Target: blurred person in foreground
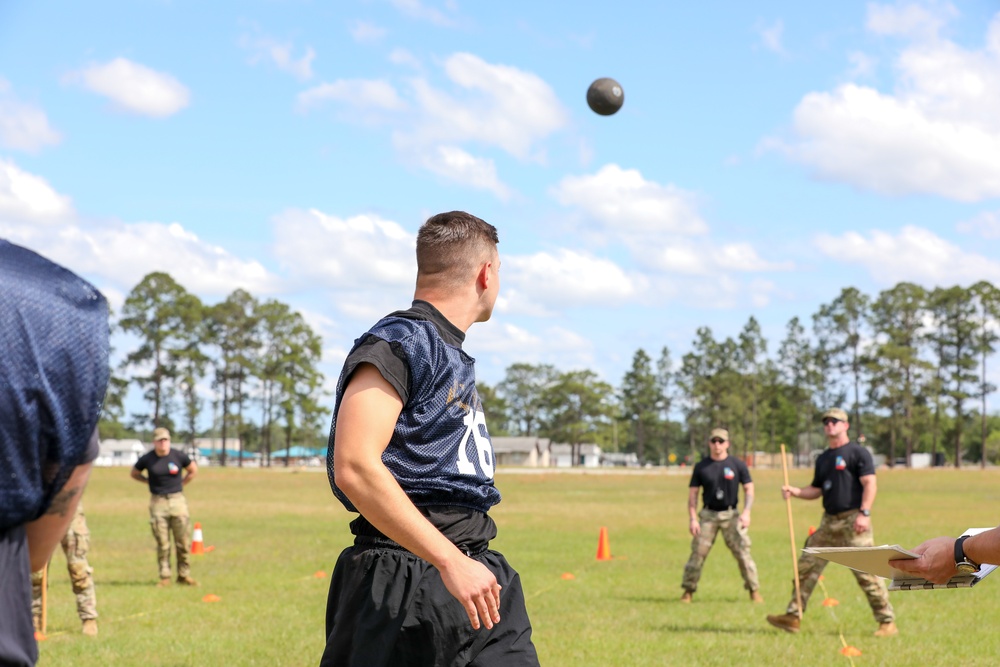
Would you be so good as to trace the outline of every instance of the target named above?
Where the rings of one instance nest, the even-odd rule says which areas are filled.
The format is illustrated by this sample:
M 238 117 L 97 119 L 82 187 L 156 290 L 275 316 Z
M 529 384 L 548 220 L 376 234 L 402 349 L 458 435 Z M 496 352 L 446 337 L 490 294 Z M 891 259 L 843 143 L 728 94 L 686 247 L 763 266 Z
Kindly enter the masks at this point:
M 958 538 L 940 537 L 929 540 L 910 550 L 920 555 L 917 559 L 897 560 L 888 561 L 891 566 L 902 571 L 920 576 L 936 584 L 946 584 L 952 577 L 962 573 L 966 574 L 979 571 L 982 564 L 1000 565 L 1000 526 L 975 535 L 968 536 L 964 535 Z
M 0 239 L 0 476 L 5 480 L 0 486 L 0 665 L 33 666 L 39 657 L 33 631 L 31 573 L 44 568 L 69 526 L 99 450 L 97 427 L 109 378 L 109 326 L 107 301 L 92 285 L 60 266 L 27 249 Z
M 498 235 L 493 225 L 467 213 L 456 211 L 432 216 L 420 228 L 416 237 L 417 281 L 412 307 L 386 316 L 355 342 L 339 379 L 328 451 L 328 474 L 333 492 L 348 510 L 360 513 L 350 524 L 356 542 L 341 553 L 332 576 L 326 616 L 327 645 L 320 665 L 346 667 L 416 667 L 424 665 L 498 667 L 538 667 L 519 576 L 501 554 L 488 548 L 498 529 L 487 511 L 501 500 L 493 482 L 495 459 L 475 381 L 474 360 L 461 349 L 470 325 L 490 319 L 499 290 Z

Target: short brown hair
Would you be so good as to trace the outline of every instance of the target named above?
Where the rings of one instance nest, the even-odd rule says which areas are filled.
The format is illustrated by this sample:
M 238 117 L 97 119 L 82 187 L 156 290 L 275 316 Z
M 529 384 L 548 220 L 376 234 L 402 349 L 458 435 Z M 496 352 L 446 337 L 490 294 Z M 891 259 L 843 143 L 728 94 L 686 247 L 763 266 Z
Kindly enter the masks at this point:
M 459 282 L 478 268 L 484 256 L 494 251 L 499 242 L 497 230 L 494 226 L 477 217 L 462 211 L 452 211 L 431 216 L 419 229 L 416 240 L 416 252 L 418 276 L 448 282 Z

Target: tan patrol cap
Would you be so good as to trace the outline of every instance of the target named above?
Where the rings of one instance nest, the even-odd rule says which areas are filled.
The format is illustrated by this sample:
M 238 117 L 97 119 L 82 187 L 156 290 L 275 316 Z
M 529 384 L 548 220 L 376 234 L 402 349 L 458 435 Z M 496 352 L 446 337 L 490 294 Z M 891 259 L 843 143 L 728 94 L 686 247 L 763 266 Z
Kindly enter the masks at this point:
M 168 429 L 160 427 L 162 428 L 156 428 L 153 433 L 153 442 L 165 439 L 170 439 L 170 433 Z
M 845 422 L 849 421 L 847 413 L 843 410 L 839 408 L 832 408 L 825 411 L 820 419 L 832 418 L 840 420 Z
M 726 441 L 729 441 L 729 434 L 727 429 L 717 428 L 712 430 L 710 435 L 710 439 L 715 438 L 721 438 Z

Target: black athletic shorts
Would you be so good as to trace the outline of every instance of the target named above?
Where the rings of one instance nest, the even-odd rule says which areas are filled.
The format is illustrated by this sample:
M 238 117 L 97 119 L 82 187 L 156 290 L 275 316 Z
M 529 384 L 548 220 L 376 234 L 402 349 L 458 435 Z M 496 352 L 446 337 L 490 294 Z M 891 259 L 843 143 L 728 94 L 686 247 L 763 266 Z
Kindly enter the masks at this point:
M 464 607 L 446 589 L 436 567 L 398 546 L 385 546 L 387 540 L 375 545 L 360 536 L 354 545 L 344 550 L 338 560 L 331 580 L 326 617 L 327 644 L 320 667 L 539 667 L 538 658 L 531 637 L 531 630 L 519 576 L 500 553 L 488 549 L 471 556 L 491 570 L 501 586 L 500 622 L 490 629 L 473 630 Z

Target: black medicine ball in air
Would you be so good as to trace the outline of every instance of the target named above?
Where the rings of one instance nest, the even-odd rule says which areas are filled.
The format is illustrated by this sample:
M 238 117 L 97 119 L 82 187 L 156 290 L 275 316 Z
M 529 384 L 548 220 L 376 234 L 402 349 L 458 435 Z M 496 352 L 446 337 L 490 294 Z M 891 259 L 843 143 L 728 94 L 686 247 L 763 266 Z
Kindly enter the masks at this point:
M 604 77 L 595 80 L 588 89 L 586 97 L 588 105 L 596 114 L 607 116 L 614 114 L 622 107 L 624 100 L 623 90 L 619 83 L 613 79 Z

